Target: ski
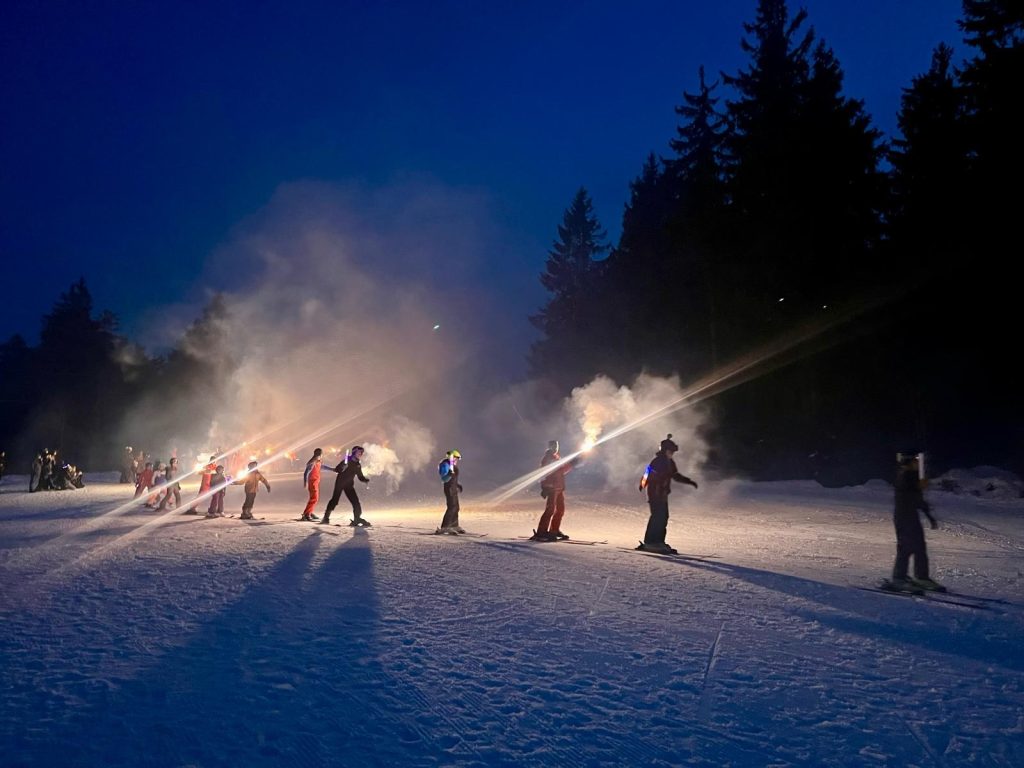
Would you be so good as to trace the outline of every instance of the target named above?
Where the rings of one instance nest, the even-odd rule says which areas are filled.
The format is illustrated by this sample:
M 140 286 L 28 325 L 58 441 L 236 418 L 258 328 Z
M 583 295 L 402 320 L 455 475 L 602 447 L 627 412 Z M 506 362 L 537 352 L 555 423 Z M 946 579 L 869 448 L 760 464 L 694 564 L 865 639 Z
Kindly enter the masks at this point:
M 538 544 L 551 543 L 560 543 L 582 545 L 603 545 L 609 543 L 605 540 L 598 541 L 566 539 L 542 540 L 538 540 L 531 537 L 520 536 L 515 539 L 517 541 L 531 541 Z
M 970 602 L 965 600 L 958 600 L 945 597 L 943 593 L 921 591 L 896 591 L 879 587 L 870 587 L 855 585 L 854 588 L 859 590 L 900 597 L 916 598 L 930 602 L 939 603 L 978 610 L 993 610 L 992 606 Z
M 479 538 L 486 537 L 488 533 L 451 533 L 445 532 L 434 531 L 430 532 L 417 532 L 417 535 L 426 536 L 440 536 L 463 537 L 468 537 Z
M 677 552 L 673 553 L 669 552 L 658 552 L 658 551 L 624 547 L 619 547 L 619 551 L 630 552 L 645 555 L 659 556 L 676 559 L 686 559 L 690 560 L 701 561 L 720 558 L 720 556 L 714 553 L 704 554 L 694 554 Z

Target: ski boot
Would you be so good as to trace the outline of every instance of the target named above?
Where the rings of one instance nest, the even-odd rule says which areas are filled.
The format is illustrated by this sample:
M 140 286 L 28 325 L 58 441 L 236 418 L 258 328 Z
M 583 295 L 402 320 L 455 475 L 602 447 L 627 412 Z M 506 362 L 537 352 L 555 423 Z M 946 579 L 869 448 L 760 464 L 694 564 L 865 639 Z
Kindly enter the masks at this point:
M 457 524 L 453 526 L 452 525 L 453 530 L 458 534 L 465 534 L 466 530 L 459 525 Z
M 311 521 L 318 521 L 321 519 L 316 515 L 312 513 L 307 518 Z
M 639 551 L 644 551 L 662 554 L 678 554 L 677 550 L 662 542 L 660 543 L 655 543 L 641 542 L 639 546 L 635 549 Z
M 881 590 L 906 593 L 917 595 L 923 595 L 926 590 L 914 584 L 908 579 L 901 579 L 883 580 L 879 586 Z
M 557 540 L 566 540 L 570 538 L 568 535 L 560 531 L 554 531 L 550 532 L 555 536 Z
M 330 518 L 328 514 L 324 514 L 326 515 L 320 520 L 319 524 L 324 525 L 330 525 Z
M 911 578 L 907 581 L 912 585 L 918 587 L 926 591 L 939 592 L 947 592 L 947 588 L 940 584 L 929 578 Z
M 538 532 L 535 530 L 532 537 L 530 539 L 531 541 L 546 542 L 553 542 L 558 540 L 557 535 L 553 532 Z
M 445 527 L 438 527 L 435 532 L 435 534 L 442 535 L 442 534 L 453 535 L 458 535 L 458 531 L 456 531 L 454 527 L 450 526 Z
M 239 517 L 240 520 L 253 520 L 254 516 L 250 513 L 242 513 Z

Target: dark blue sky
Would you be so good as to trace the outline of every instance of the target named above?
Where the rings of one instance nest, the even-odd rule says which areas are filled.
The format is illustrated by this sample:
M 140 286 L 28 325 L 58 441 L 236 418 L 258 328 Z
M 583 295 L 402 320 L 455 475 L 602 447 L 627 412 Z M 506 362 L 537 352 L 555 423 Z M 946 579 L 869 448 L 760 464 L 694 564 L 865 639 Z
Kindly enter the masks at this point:
M 614 237 L 629 187 L 648 151 L 666 153 L 682 91 L 695 89 L 697 66 L 733 72 L 744 63 L 741 23 L 752 19 L 755 0 L 590 2 L 192 2 L 61 2 L 6 0 L 0 10 L 0 246 L 3 286 L 0 304 L 0 339 L 18 331 L 35 341 L 41 316 L 71 281 L 84 274 L 99 306 L 117 312 L 129 332 L 147 305 L 187 300 L 207 257 L 237 223 L 261 208 L 281 183 L 302 179 L 353 180 L 374 187 L 409 174 L 483 192 L 520 258 L 514 268 L 539 270 L 562 213 L 580 184 L 590 189 L 602 222 Z M 864 99 L 879 128 L 892 133 L 901 88 L 928 66 L 931 50 L 940 40 L 958 44 L 959 0 L 808 0 L 810 22 L 835 51 L 846 72 L 847 94 Z

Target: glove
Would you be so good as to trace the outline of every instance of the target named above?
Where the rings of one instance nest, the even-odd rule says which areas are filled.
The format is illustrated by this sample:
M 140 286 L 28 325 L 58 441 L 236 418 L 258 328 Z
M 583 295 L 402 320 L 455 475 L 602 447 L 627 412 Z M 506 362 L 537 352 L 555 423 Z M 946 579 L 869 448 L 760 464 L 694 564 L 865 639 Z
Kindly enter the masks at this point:
M 458 489 L 460 493 L 463 492 L 463 487 L 461 484 L 457 484 Z
M 269 495 L 271 489 L 268 486 L 266 489 Z
M 546 488 L 542 488 L 540 492 L 540 497 L 546 499 L 548 495 L 548 491 Z

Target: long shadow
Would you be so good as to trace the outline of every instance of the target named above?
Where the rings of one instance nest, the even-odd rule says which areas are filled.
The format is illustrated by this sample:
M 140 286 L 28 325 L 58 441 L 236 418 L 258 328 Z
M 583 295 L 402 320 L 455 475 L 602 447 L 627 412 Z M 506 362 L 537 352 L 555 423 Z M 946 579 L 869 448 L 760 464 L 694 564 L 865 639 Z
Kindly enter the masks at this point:
M 911 598 L 860 592 L 851 587 L 844 587 L 804 578 L 722 562 L 667 556 L 644 555 L 682 566 L 728 575 L 756 586 L 830 607 L 867 614 L 878 614 L 880 601 L 892 601 L 892 623 L 873 619 L 844 616 L 835 611 L 813 613 L 812 619 L 844 631 L 921 647 L 929 650 L 1002 666 L 1019 671 L 1024 670 L 1024 647 L 1018 641 L 1003 641 L 990 639 L 978 632 L 972 632 L 968 638 L 950 629 L 943 623 L 934 622 L 925 627 L 910 625 L 902 621 L 908 614 L 906 609 L 911 605 L 927 611 L 956 611 L 961 613 L 972 610 L 936 604 L 910 603 Z M 981 619 L 997 618 L 977 616 Z M 1004 621 L 1016 621 L 1008 617 Z
M 334 537 L 311 535 L 221 612 L 208 618 L 183 644 L 170 649 L 142 670 L 117 677 L 123 657 L 113 637 L 108 648 L 96 648 L 115 657 L 101 659 L 94 670 L 75 670 L 104 690 L 86 697 L 81 710 L 59 713 L 46 728 L 26 728 L 12 737 L 5 750 L 5 765 L 148 766 L 378 765 L 408 763 L 409 750 L 424 757 L 424 764 L 436 764 L 442 755 L 414 725 L 415 702 L 405 702 L 380 660 L 380 608 L 374 581 L 373 557 L 365 532 L 357 530 L 339 544 Z M 312 568 L 321 547 L 333 549 L 316 569 Z

